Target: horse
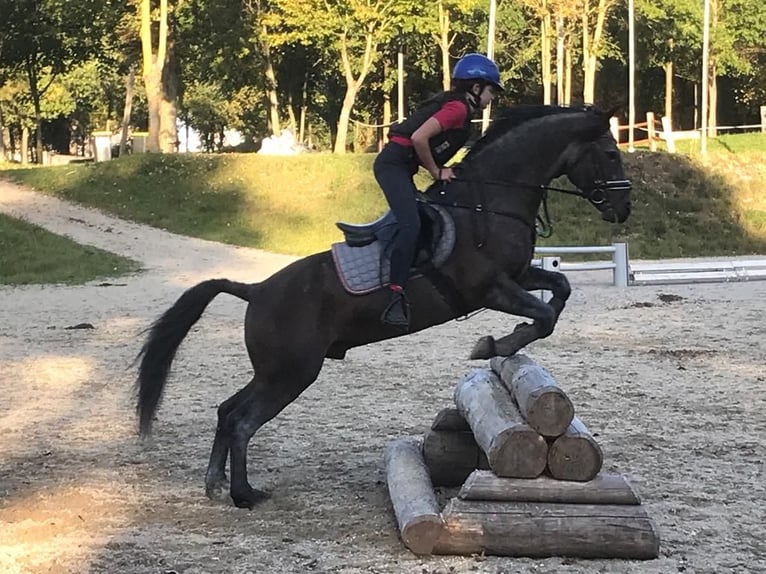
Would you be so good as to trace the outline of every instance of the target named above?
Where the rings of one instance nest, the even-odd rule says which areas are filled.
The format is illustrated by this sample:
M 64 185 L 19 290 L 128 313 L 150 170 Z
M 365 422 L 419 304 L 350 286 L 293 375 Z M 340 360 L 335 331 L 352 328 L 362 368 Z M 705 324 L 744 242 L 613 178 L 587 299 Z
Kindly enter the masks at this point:
M 471 352 L 471 359 L 513 354 L 530 343 L 551 334 L 572 290 L 564 274 L 532 266 L 538 210 L 549 188 L 549 182 L 565 174 L 576 189 L 570 190 L 590 202 L 607 222 L 623 223 L 631 213 L 630 182 L 625 176 L 620 152 L 609 130 L 610 113 L 593 108 L 514 107 L 497 119 L 460 162 L 457 178 L 449 183 L 436 182 L 423 193 L 425 202 L 448 212 L 454 224 L 454 248 L 439 268 L 414 274 L 407 287 L 411 310 L 409 332 L 381 323 L 380 316 L 388 301 L 388 290 L 380 288 L 363 295 L 350 294 L 343 286 L 330 251 L 316 253 L 293 262 L 260 283 L 249 284 L 222 279 L 208 279 L 188 289 L 152 325 L 137 358 L 140 362 L 136 383 L 139 436 L 147 438 L 177 349 L 210 302 L 223 292 L 247 301 L 244 325 L 245 342 L 253 370 L 251 381 L 217 407 L 217 424 L 205 479 L 206 494 L 213 499 L 228 491 L 235 506 L 251 509 L 269 493 L 253 488 L 248 480 L 247 448 L 255 432 L 284 409 L 316 380 L 326 358 L 342 359 L 348 349 L 416 332 L 483 308 L 531 319 L 500 338 L 482 337 Z M 550 290 L 553 296 L 547 304 L 529 291 Z M 224 470 L 230 458 L 230 484 Z M 356 227 L 357 236 L 366 229 Z

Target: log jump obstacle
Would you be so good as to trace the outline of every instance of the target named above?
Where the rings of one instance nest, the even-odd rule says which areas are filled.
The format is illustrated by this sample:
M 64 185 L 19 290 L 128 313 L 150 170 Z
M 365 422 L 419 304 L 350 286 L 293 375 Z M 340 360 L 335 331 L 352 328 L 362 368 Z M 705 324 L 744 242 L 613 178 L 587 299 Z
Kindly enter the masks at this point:
M 659 555 L 659 535 L 634 489 L 622 474 L 601 472 L 604 458 L 600 447 L 575 411 L 571 401 L 547 370 L 523 353 L 508 357 L 494 357 L 487 368 L 475 369 L 457 384 L 454 395 L 455 407 L 440 410 L 424 437 L 402 437 L 389 442 L 385 455 L 387 484 L 403 543 L 415 554 L 485 554 L 534 557 L 567 556 L 571 557 L 653 559 Z M 434 488 L 461 487 L 441 509 Z

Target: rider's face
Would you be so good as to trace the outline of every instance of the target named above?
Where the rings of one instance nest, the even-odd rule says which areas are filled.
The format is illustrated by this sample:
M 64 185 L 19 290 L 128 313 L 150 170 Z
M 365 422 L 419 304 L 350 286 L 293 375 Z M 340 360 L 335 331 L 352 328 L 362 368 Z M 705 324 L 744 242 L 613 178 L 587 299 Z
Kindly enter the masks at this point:
M 498 93 L 497 89 L 491 84 L 487 84 L 482 88 L 478 92 L 477 98 L 477 102 L 479 109 L 484 109 L 497 97 Z

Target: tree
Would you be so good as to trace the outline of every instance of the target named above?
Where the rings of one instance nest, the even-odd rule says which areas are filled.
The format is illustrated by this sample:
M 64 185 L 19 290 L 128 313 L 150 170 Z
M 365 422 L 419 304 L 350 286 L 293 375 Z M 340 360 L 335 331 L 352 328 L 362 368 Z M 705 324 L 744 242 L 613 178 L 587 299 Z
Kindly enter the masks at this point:
M 180 79 L 180 68 L 174 44 L 176 30 L 168 0 L 159 0 L 158 13 L 152 0 L 140 0 L 140 32 L 143 66 L 143 76 L 146 93 L 149 116 L 149 126 L 146 147 L 148 151 L 175 152 L 177 144 L 177 119 L 179 95 L 181 90 Z
M 465 26 L 460 25 L 467 15 L 471 14 L 479 8 L 480 4 L 479 0 L 437 0 L 425 14 L 424 22 L 425 26 L 419 29 L 431 30 L 432 37 L 436 40 L 441 57 L 442 89 L 449 90 L 451 81 L 451 73 L 450 50 L 461 30 L 465 30 Z M 436 23 L 435 30 L 433 23 Z
M 593 103 L 595 99 L 595 83 L 599 57 L 602 55 L 606 43 L 605 26 L 609 12 L 616 5 L 616 0 L 583 0 L 580 14 L 581 22 L 583 70 L 583 101 L 587 103 Z
M 6 72 L 22 71 L 26 78 L 34 119 L 36 157 L 40 160 L 43 152 L 42 129 L 43 115 L 42 102 L 46 93 L 51 87 L 59 74 L 80 62 L 87 60 L 97 51 L 104 21 L 102 3 L 97 0 L 5 0 L 0 6 L 4 21 L 3 40 L 0 46 L 0 68 Z
M 320 45 L 333 56 L 346 86 L 338 120 L 334 152 L 340 154 L 345 153 L 350 117 L 358 92 L 364 84 L 384 45 L 395 34 L 402 23 L 420 5 L 406 0 L 275 0 L 276 11 L 271 16 L 284 24 L 283 32 L 273 37 L 276 44 L 298 43 Z

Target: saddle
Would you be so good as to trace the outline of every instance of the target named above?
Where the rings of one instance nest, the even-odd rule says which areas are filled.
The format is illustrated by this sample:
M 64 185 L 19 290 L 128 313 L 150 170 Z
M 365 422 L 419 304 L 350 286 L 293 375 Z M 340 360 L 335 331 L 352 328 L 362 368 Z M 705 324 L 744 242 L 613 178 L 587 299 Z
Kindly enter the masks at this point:
M 367 294 L 390 284 L 390 261 L 389 248 L 397 232 L 397 222 L 393 212 L 389 211 L 378 219 L 368 224 L 358 225 L 341 222 L 335 224 L 344 233 L 345 241 L 333 244 L 331 250 L 337 273 L 345 289 L 351 294 Z M 418 207 L 421 223 L 421 230 L 410 276 L 420 275 L 418 268 L 430 263 L 437 268 L 444 263 L 453 250 L 455 242 L 455 224 L 448 212 L 440 206 L 418 201 Z

